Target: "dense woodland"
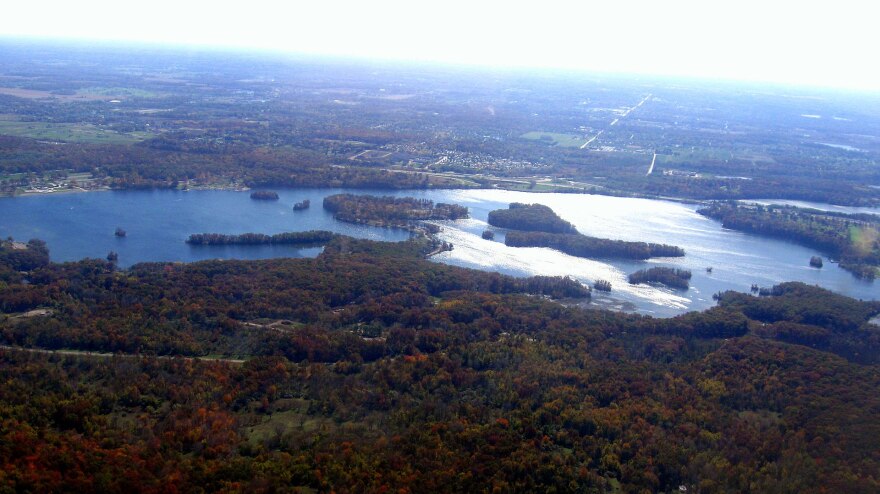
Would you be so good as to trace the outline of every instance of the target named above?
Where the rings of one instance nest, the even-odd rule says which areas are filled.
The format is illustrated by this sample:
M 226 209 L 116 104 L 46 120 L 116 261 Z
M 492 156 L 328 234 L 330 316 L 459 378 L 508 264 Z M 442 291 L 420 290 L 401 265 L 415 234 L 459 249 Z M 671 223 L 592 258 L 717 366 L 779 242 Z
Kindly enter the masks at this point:
M 818 211 L 787 206 L 766 206 L 716 202 L 706 208 L 700 209 L 699 213 L 722 222 L 723 227 L 727 228 L 777 237 L 821 249 L 838 259 L 841 267 L 850 271 L 857 277 L 872 280 L 880 273 L 880 219 L 873 215 L 850 215 Z
M 137 265 L 123 272 L 104 260 L 49 264 L 38 241 L 16 255 L 8 242 L 0 247 L 0 338 L 7 347 L 0 348 L 0 486 L 11 491 L 423 492 L 430 491 L 682 492 L 876 492 L 880 487 L 879 437 L 880 327 L 867 322 L 880 307 L 797 283 L 777 285 L 766 298 L 730 292 L 719 294 L 719 307 L 668 319 L 585 310 L 514 292 L 535 291 L 565 297 L 580 284 L 564 279 L 517 279 L 423 261 L 424 240 L 387 244 L 336 237 L 318 258 Z M 117 353 L 116 357 L 29 353 L 26 348 L 86 350 Z M 162 355 L 208 356 L 216 361 L 157 357 Z
M 549 207 L 541 204 L 533 204 L 511 203 L 507 210 L 502 209 L 490 211 L 487 222 L 493 226 L 524 231 L 532 231 L 552 233 L 573 234 L 579 233 L 574 226 L 560 217 Z

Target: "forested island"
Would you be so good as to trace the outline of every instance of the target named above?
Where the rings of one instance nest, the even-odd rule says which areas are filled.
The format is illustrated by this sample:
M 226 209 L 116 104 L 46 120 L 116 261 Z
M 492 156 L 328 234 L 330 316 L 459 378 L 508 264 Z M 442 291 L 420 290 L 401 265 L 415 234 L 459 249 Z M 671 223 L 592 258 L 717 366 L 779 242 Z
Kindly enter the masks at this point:
M 488 212 L 488 223 L 493 226 L 524 231 L 534 231 L 552 233 L 574 234 L 578 232 L 572 224 L 558 216 L 552 209 L 547 206 L 540 204 L 511 203 L 507 210 L 501 209 Z
M 687 290 L 689 287 L 689 281 L 693 274 L 688 270 L 664 267 L 651 267 L 653 268 L 643 269 L 629 275 L 628 280 L 630 284 L 649 283 L 659 283 L 672 288 Z
M 606 280 L 595 280 L 593 287 L 594 290 L 605 292 L 610 292 L 612 287 L 611 282 Z
M 572 256 L 589 258 L 596 257 L 611 257 L 642 260 L 652 257 L 677 257 L 684 256 L 684 251 L 679 247 L 661 244 L 604 239 L 579 234 L 574 226 L 560 217 L 549 207 L 539 204 L 510 203 L 508 210 L 503 209 L 491 211 L 488 216 L 488 223 L 494 226 L 512 229 L 505 236 L 505 245 L 513 247 L 545 247 L 555 249 Z
M 474 492 L 490 486 L 518 486 L 526 491 L 685 492 L 726 491 L 871 492 L 878 489 L 876 443 L 880 430 L 874 411 L 880 406 L 880 328 L 867 322 L 880 311 L 880 302 L 861 302 L 797 282 L 775 286 L 765 298 L 731 292 L 719 294 L 718 308 L 662 319 L 567 307 L 523 292 L 583 291 L 565 279 L 519 279 L 424 261 L 425 239 L 387 244 L 336 236 L 318 258 L 140 264 L 121 271 L 102 259 L 52 264 L 42 242 L 0 243 L 0 380 L 2 486 L 12 491 L 285 491 Z
M 505 235 L 505 244 L 514 247 L 548 247 L 573 256 L 589 258 L 598 257 L 609 257 L 642 260 L 654 257 L 679 257 L 684 256 L 684 251 L 680 247 L 661 244 L 604 239 L 586 236 L 581 234 L 559 234 L 540 232 L 532 232 L 510 231 Z
M 323 204 L 324 209 L 333 213 L 335 218 L 341 221 L 384 227 L 391 227 L 407 229 L 413 229 L 416 221 L 429 220 L 454 220 L 468 217 L 468 211 L 466 207 L 454 204 L 439 203 L 435 204 L 431 200 L 408 197 L 401 197 L 343 194 L 338 194 L 325 197 Z
M 304 201 L 298 202 L 294 204 L 293 209 L 295 211 L 302 211 L 310 208 L 310 201 L 309 199 L 305 199 Z
M 334 233 L 327 231 L 314 230 L 302 232 L 287 232 L 271 235 L 255 233 L 247 233 L 235 235 L 212 233 L 191 234 L 185 242 L 194 245 L 311 245 L 318 245 L 327 243 L 334 237 Z
M 840 267 L 863 279 L 872 280 L 880 273 L 880 218 L 873 215 L 851 215 L 784 206 L 767 206 L 726 202 L 717 202 L 697 211 L 702 215 L 721 221 L 723 227 L 748 232 L 771 236 L 788 240 L 826 251 L 839 260 Z
M 251 199 L 259 200 L 274 201 L 279 199 L 279 195 L 275 192 L 271 191 L 255 191 L 250 194 Z

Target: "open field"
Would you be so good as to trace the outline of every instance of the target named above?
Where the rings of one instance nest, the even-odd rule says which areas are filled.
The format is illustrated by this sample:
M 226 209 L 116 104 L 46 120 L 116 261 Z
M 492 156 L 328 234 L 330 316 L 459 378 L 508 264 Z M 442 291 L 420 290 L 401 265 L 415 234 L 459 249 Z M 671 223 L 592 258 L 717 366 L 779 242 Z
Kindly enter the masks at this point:
M 142 141 L 154 135 L 150 133 L 142 132 L 120 133 L 115 131 L 105 130 L 90 124 L 27 122 L 7 120 L 0 120 L 0 135 L 6 135 L 52 141 L 99 144 L 131 144 Z
M 880 233 L 876 228 L 870 227 L 865 227 L 851 226 L 849 230 L 850 234 L 850 240 L 855 249 L 860 253 L 867 254 L 877 249 L 875 246 L 880 240 Z
M 88 87 L 79 89 L 76 96 L 90 96 L 99 99 L 105 99 L 112 98 L 116 99 L 135 98 L 158 98 L 166 95 L 156 91 L 147 90 L 139 88 L 129 87 Z
M 372 159 L 383 159 L 388 157 L 392 155 L 393 153 L 389 151 L 379 150 L 365 150 L 351 157 L 352 160 L 359 159 L 363 159 L 367 160 Z
M 525 139 L 552 142 L 556 145 L 562 147 L 579 147 L 583 144 L 585 140 L 583 136 L 572 134 L 553 133 L 537 131 L 531 131 L 521 135 L 520 137 Z
M 0 87 L 0 94 L 5 95 L 28 99 L 41 100 L 55 100 L 63 102 L 84 101 L 94 101 L 109 100 L 113 98 L 112 96 L 99 94 L 88 93 L 58 94 L 48 91 L 9 87 Z

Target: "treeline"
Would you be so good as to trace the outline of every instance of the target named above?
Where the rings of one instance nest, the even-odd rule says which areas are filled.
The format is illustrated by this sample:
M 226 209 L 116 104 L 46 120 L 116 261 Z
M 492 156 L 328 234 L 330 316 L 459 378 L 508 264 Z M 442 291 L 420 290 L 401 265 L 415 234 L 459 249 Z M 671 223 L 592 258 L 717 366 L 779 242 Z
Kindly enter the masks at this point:
M 395 172 L 382 169 L 333 165 L 326 155 L 304 149 L 267 151 L 249 146 L 220 146 L 217 151 L 206 153 L 188 149 L 156 148 L 145 144 L 125 145 L 70 143 L 64 146 L 57 146 L 23 138 L 0 136 L 0 173 L 43 173 L 61 169 L 92 173 L 95 177 L 105 179 L 113 188 L 132 189 L 189 187 L 222 184 L 239 184 L 251 187 L 345 187 L 384 190 L 417 189 L 451 187 L 462 188 L 460 181 L 418 173 Z
M 508 210 L 501 209 L 488 212 L 488 223 L 493 226 L 524 231 L 535 231 L 551 233 L 576 234 L 577 230 L 572 224 L 558 216 L 552 209 L 547 206 L 540 204 L 511 203 Z
M 272 191 L 255 191 L 250 194 L 250 199 L 261 200 L 278 200 L 279 196 L 276 192 Z
M 466 207 L 454 204 L 439 203 L 435 204 L 431 200 L 408 197 L 400 197 L 345 194 L 336 194 L 324 198 L 323 205 L 324 209 L 333 213 L 335 218 L 341 221 L 374 225 L 378 226 L 410 228 L 414 221 L 427 220 L 454 220 L 468 217 L 468 211 Z
M 15 242 L 10 238 L 6 240 L 0 240 L 0 266 L 13 271 L 29 271 L 49 264 L 49 251 L 44 241 L 37 239 L 32 239 L 26 243 Z
M 653 282 L 660 283 L 672 288 L 685 289 L 689 289 L 689 281 L 693 274 L 688 270 L 664 267 L 651 267 L 653 268 L 643 269 L 633 273 L 628 276 L 629 284 L 649 283 Z
M 514 247 L 548 247 L 573 256 L 589 258 L 596 257 L 610 257 L 643 260 L 653 257 L 679 257 L 684 256 L 684 250 L 679 247 L 670 245 L 595 238 L 579 234 L 560 234 L 537 232 L 510 231 L 506 235 L 504 244 Z
M 717 295 L 719 306 L 741 312 L 749 318 L 763 323 L 758 333 L 762 336 L 833 352 L 851 360 L 864 363 L 880 363 L 880 326 L 867 323 L 869 319 L 880 311 L 880 302 L 864 303 L 820 288 L 799 283 L 782 283 L 769 290 L 770 295 L 758 297 L 731 291 Z
M 858 277 L 866 279 L 874 279 L 880 269 L 880 220 L 869 215 L 844 215 L 837 213 L 827 213 L 788 206 L 775 206 L 745 205 L 727 202 L 716 202 L 705 208 L 698 210 L 699 214 L 721 221 L 723 227 L 743 231 L 776 237 L 824 250 L 839 259 L 841 267 L 848 270 Z
M 620 190 L 625 190 L 648 195 L 652 197 L 682 197 L 705 200 L 787 199 L 852 206 L 877 207 L 880 202 L 880 194 L 877 190 L 866 187 L 854 177 L 846 178 L 840 177 L 822 178 L 813 173 L 797 176 L 789 170 L 756 177 L 751 180 L 706 176 L 698 178 L 669 176 L 661 175 L 656 172 L 650 176 L 612 177 L 615 186 Z M 725 165 L 725 174 L 737 174 L 736 170 Z M 785 161 L 790 160 L 790 156 L 780 156 Z
M 315 245 L 329 242 L 334 236 L 334 232 L 315 230 L 302 232 L 287 232 L 271 235 L 255 233 L 247 233 L 235 235 L 212 233 L 191 234 L 186 241 L 186 243 L 197 245 L 286 245 L 309 244 Z

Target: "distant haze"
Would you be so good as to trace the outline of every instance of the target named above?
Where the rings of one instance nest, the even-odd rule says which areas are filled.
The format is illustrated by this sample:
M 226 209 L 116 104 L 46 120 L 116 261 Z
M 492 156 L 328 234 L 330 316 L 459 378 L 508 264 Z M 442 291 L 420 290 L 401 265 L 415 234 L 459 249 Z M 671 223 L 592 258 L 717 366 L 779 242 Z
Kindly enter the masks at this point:
M 462 0 L 427 2 L 390 0 L 368 1 L 273 2 L 262 0 L 236 2 L 225 0 L 126 2 L 99 0 L 53 1 L 8 2 L 0 19 L 0 36 L 14 36 L 143 41 L 159 43 L 269 49 L 277 51 L 493 66 L 537 67 L 774 82 L 880 91 L 880 68 L 874 52 L 880 44 L 880 30 L 876 29 L 877 9 L 872 1 L 842 0 L 834 2 L 742 1 L 734 2 L 679 1 L 525 2 Z

